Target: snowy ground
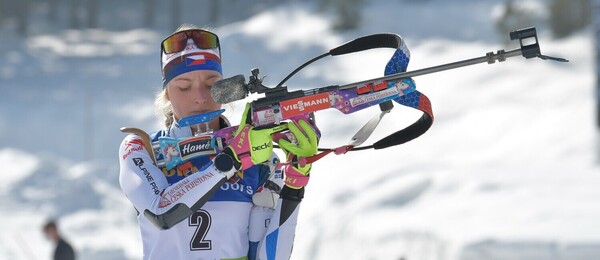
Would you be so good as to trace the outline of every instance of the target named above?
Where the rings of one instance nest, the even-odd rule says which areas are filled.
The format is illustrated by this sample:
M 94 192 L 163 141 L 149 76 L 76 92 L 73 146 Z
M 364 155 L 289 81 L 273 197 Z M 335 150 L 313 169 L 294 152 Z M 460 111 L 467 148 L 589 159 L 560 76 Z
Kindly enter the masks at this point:
M 600 259 L 600 231 L 598 130 L 595 126 L 593 46 L 589 29 L 564 40 L 553 40 L 544 29 L 539 34 L 543 53 L 569 58 L 570 64 L 516 58 L 494 65 L 483 64 L 416 78 L 417 88 L 431 99 L 436 118 L 433 127 L 421 137 L 405 145 L 377 151 L 351 153 L 341 156 L 330 155 L 315 165 L 300 217 L 293 259 L 593 259 Z M 0 221 L 5 224 L 0 237 L 1 259 L 48 259 L 51 247 L 39 230 L 48 216 L 60 217 L 64 233 L 86 259 L 139 259 L 142 253 L 134 211 L 118 188 L 117 147 L 124 136 L 117 129 L 128 124 L 150 130 L 158 128 L 151 105 L 154 93 L 160 89 L 160 76 L 156 46 L 166 31 L 139 29 L 126 31 L 92 30 L 36 34 L 24 40 L 4 31 L 0 47 L 0 104 L 0 165 L 4 178 L 0 185 Z M 215 28 L 222 37 L 225 75 L 248 74 L 251 68 L 259 67 L 268 84 L 274 84 L 301 63 L 351 39 L 371 33 L 388 32 L 402 34 L 412 54 L 409 70 L 480 56 L 490 51 L 517 47 L 502 45 L 504 39 L 493 32 L 493 19 L 501 1 L 429 1 L 421 4 L 379 0 L 368 3 L 365 17 L 359 30 L 341 34 L 330 31 L 331 18 L 314 14 L 312 6 L 297 3 L 268 10 L 249 19 Z M 307 88 L 344 83 L 381 76 L 391 50 L 372 51 L 319 61 L 288 82 L 291 88 Z M 344 144 L 378 109 L 371 109 L 342 118 L 336 110 L 317 114 L 324 147 Z M 397 105 L 368 142 L 374 141 L 414 121 L 421 114 Z M 233 123 L 240 117 L 230 110 Z M 533 6 L 538 1 L 524 1 Z

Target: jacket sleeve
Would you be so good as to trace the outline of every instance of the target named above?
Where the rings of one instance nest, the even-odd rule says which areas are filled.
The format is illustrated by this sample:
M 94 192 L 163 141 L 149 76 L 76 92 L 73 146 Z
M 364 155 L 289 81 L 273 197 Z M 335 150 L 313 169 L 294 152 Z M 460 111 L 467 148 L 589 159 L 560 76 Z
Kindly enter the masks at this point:
M 264 236 L 258 245 L 257 254 L 256 259 L 266 260 L 277 259 L 289 259 L 291 256 L 297 223 L 300 203 L 303 197 L 304 192 L 304 188 L 298 189 L 294 189 L 284 186 L 281 193 L 266 232 Z
M 236 169 L 232 169 L 227 172 L 219 172 L 212 163 L 176 183 L 169 185 L 166 178 L 158 167 L 154 165 L 148 152 L 144 148 L 142 139 L 135 135 L 130 135 L 122 141 L 119 150 L 120 172 L 119 180 L 121 188 L 136 209 L 158 227 L 162 229 L 168 229 L 185 219 L 202 206 L 223 183 L 227 180 L 227 176 L 232 176 Z
M 248 260 L 263 259 L 289 259 L 291 256 L 298 216 L 299 206 L 304 194 L 304 188 L 300 189 L 294 189 L 284 186 L 283 177 L 283 172 L 275 166 L 280 160 L 276 157 L 272 157 L 270 165 L 270 175 L 268 180 L 264 182 L 262 188 L 253 197 L 254 206 L 251 211 L 249 230 L 250 248 L 248 256 Z

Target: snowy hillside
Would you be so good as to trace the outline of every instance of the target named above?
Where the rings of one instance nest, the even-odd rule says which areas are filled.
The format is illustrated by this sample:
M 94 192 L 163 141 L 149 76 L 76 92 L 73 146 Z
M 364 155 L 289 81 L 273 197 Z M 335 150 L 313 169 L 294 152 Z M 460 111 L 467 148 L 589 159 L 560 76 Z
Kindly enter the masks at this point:
M 594 112 L 595 80 L 590 29 L 563 40 L 554 40 L 543 27 L 539 32 L 542 53 L 568 58 L 569 64 L 516 57 L 494 65 L 482 64 L 415 78 L 417 88 L 431 99 L 435 116 L 434 125 L 425 135 L 404 145 L 381 150 L 327 156 L 314 165 L 313 175 L 301 211 L 293 259 L 600 259 L 600 188 L 600 150 Z M 38 33 L 23 40 L 7 30 L 0 41 L 0 104 L 0 162 L 3 179 L 0 183 L 0 222 L 5 224 L 0 236 L 0 259 L 49 259 L 52 246 L 41 234 L 41 225 L 48 217 L 59 217 L 62 230 L 84 259 L 139 259 L 142 252 L 135 212 L 118 187 L 117 148 L 124 135 L 117 130 L 122 126 L 137 126 L 149 131 L 160 127 L 153 113 L 152 98 L 161 87 L 157 45 L 169 31 L 141 29 L 123 31 L 99 30 L 63 31 L 49 34 Z M 487 52 L 518 47 L 517 43 L 503 45 L 505 36 L 494 33 L 493 20 L 502 1 L 436 0 L 423 2 L 372 0 L 365 7 L 365 16 L 358 30 L 341 34 L 331 30 L 331 17 L 316 13 L 310 2 L 278 6 L 244 20 L 215 28 L 221 36 L 225 76 L 248 74 L 251 68 L 259 67 L 267 85 L 274 85 L 299 64 L 347 41 L 368 34 L 383 32 L 400 33 L 411 51 L 410 70 L 481 56 Z M 382 76 L 383 68 L 393 51 L 382 49 L 322 60 L 308 67 L 287 83 L 292 88 L 308 88 L 345 83 Z M 335 110 L 317 113 L 323 147 L 341 146 L 378 110 L 374 108 L 344 117 Z M 415 121 L 420 113 L 397 105 L 367 142 L 373 142 Z M 233 123 L 239 120 L 240 101 L 235 111 L 228 111 Z M 539 1 L 522 1 L 535 6 Z

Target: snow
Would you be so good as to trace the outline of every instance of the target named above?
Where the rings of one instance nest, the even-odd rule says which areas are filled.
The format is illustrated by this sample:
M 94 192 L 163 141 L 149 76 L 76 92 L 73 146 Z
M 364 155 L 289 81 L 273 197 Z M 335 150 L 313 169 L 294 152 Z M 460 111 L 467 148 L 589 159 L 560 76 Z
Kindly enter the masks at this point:
M 404 145 L 381 150 L 330 155 L 315 164 L 301 211 L 292 259 L 600 259 L 600 207 L 596 201 L 600 196 L 600 143 L 595 122 L 595 83 L 592 32 L 589 28 L 564 39 L 553 39 L 544 27 L 537 28 L 543 53 L 568 58 L 569 64 L 516 57 L 493 65 L 481 64 L 415 78 L 417 88 L 431 99 L 435 116 L 434 126 L 421 137 Z M 151 102 L 161 86 L 156 45 L 170 31 L 144 28 L 132 29 L 57 30 L 19 38 L 10 29 L 0 27 L 0 86 L 4 94 L 0 96 L 0 162 L 3 178 L 0 187 L 0 221 L 5 225 L 0 237 L 0 253 L 3 259 L 49 259 L 53 245 L 42 236 L 41 225 L 49 218 L 57 217 L 64 234 L 84 259 L 140 259 L 141 242 L 134 211 L 118 186 L 117 148 L 124 135 L 117 130 L 123 126 L 136 126 L 151 131 L 162 126 L 155 117 Z M 495 34 L 493 22 L 503 1 L 433 0 L 420 2 L 372 0 L 365 5 L 364 16 L 359 30 L 342 33 L 331 31 L 332 17 L 326 13 L 315 13 L 313 4 L 295 2 L 273 6 L 245 20 L 231 22 L 215 28 L 221 36 L 225 76 L 248 75 L 251 68 L 259 67 L 267 85 L 273 85 L 305 61 L 356 37 L 383 32 L 399 33 L 411 51 L 410 70 L 482 56 L 491 51 L 516 48 L 518 44 L 504 45 L 505 35 Z M 384 64 L 394 50 L 380 49 L 321 60 L 306 68 L 288 82 L 291 89 L 303 89 L 345 83 L 382 76 Z M 319 112 L 316 117 L 323 134 L 322 147 L 342 146 L 378 109 L 370 109 L 342 117 L 337 110 Z M 371 143 L 419 119 L 420 112 L 397 105 L 366 143 Z M 237 123 L 243 102 L 236 102 L 227 113 Z M 541 1 L 522 1 L 524 6 L 535 10 Z

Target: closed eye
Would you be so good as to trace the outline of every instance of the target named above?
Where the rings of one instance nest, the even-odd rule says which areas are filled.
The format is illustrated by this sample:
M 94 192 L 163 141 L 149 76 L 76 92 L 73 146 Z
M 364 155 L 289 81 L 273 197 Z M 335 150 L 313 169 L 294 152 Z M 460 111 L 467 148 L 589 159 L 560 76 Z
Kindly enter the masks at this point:
M 174 83 L 178 90 L 179 89 L 181 91 L 186 91 L 190 89 L 191 87 L 191 80 L 183 78 L 179 78 L 174 80 Z

